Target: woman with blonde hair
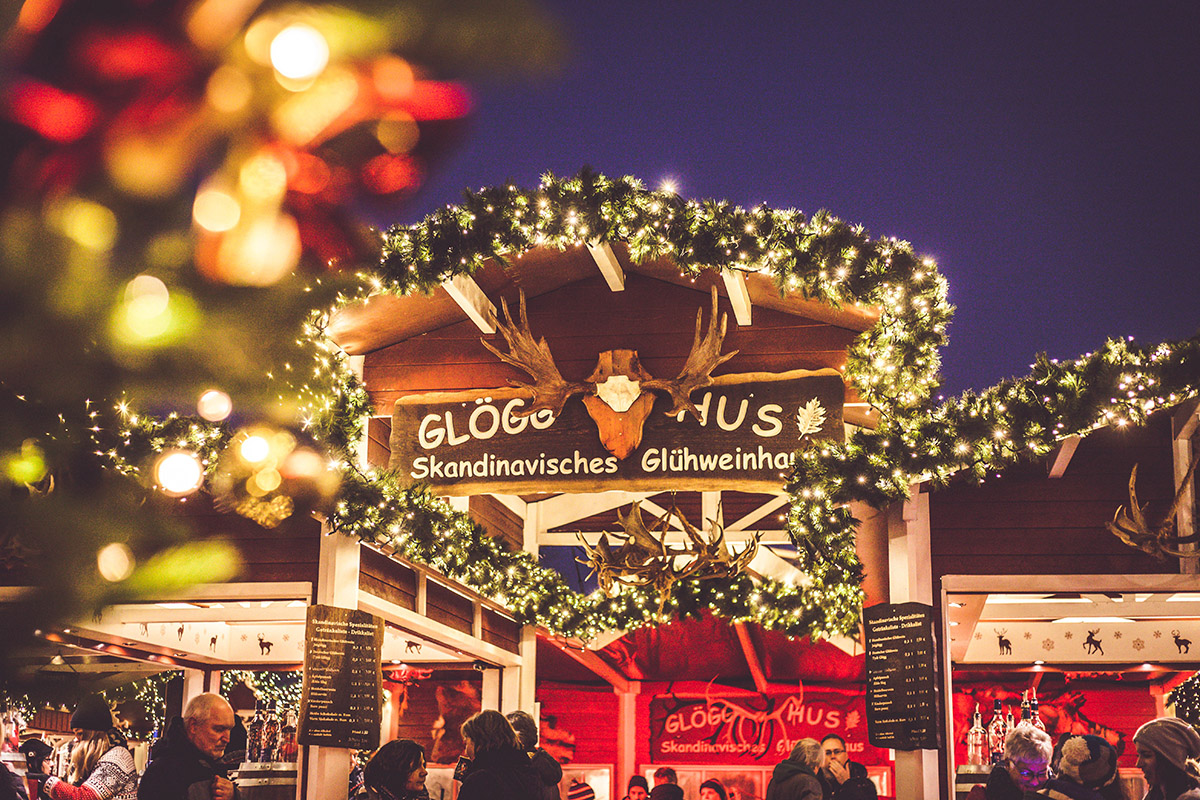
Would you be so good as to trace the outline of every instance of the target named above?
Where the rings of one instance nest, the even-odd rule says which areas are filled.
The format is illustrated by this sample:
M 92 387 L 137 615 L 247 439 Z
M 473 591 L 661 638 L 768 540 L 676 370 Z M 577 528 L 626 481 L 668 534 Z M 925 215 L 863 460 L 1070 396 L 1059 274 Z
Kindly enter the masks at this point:
M 136 800 L 138 779 L 132 755 L 120 733 L 115 729 L 111 710 L 104 698 L 98 695 L 88 695 L 81 700 L 71 718 L 71 728 L 76 732 L 79 742 L 71 753 L 69 783 L 52 776 L 45 781 L 43 792 L 53 800 Z

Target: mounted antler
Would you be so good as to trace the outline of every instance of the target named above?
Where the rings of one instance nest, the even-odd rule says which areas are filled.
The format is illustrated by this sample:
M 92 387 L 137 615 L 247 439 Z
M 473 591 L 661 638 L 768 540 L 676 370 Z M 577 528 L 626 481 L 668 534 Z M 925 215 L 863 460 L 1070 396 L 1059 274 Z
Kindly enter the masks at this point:
M 544 337 L 536 341 L 529 327 L 524 290 L 519 295 L 519 325 L 514 325 L 506 301 L 501 298 L 504 322 L 497 321 L 497 328 L 507 342 L 510 352 L 506 355 L 481 338 L 483 345 L 501 360 L 526 372 L 534 379 L 535 383 L 529 384 L 517 381 L 510 381 L 511 385 L 531 391 L 533 398 L 530 407 L 514 413 L 517 417 L 526 417 L 542 409 L 550 410 L 556 416 L 560 415 L 566 400 L 572 396 L 586 392 L 590 388 L 589 384 L 568 382 L 564 380 L 557 368 Z
M 712 307 L 708 327 L 702 340 L 701 335 L 703 308 L 698 309 L 692 348 L 680 374 L 673 380 L 651 379 L 643 383 L 643 388 L 666 393 L 673 400 L 673 407 L 665 413 L 673 416 L 685 411 L 690 412 L 696 419 L 700 419 L 699 411 L 690 399 L 691 393 L 712 383 L 711 371 L 740 352 L 736 350 L 722 355 L 720 351 L 727 329 L 727 315 L 721 313 L 719 327 L 717 322 L 718 298 L 716 286 L 711 289 Z
M 1129 483 L 1130 506 L 1127 512 L 1125 505 L 1119 507 L 1112 522 L 1106 523 L 1107 529 L 1127 544 L 1164 561 L 1168 556 L 1180 558 L 1200 558 L 1200 550 L 1181 550 L 1180 545 L 1200 543 L 1200 533 L 1182 537 L 1174 535 L 1177 528 L 1177 514 L 1185 497 L 1200 459 L 1200 450 L 1193 457 L 1170 507 L 1161 519 L 1152 526 L 1145 516 L 1145 511 L 1149 504 L 1139 505 L 1136 492 L 1137 464 L 1132 468 Z
M 624 530 L 625 541 L 614 551 L 609 543 L 607 534 L 603 534 L 595 547 L 582 543 L 589 558 L 580 561 L 595 571 L 601 589 L 608 595 L 616 583 L 639 587 L 654 586 L 659 594 L 659 615 L 670 598 L 673 583 L 686 579 L 702 580 L 729 577 L 743 572 L 757 554 L 761 533 L 749 540 L 746 547 L 735 556 L 725 544 L 723 525 L 712 519 L 712 534 L 704 534 L 689 523 L 684 515 L 674 505 L 648 527 L 643 520 L 639 502 L 634 502 L 625 518 L 618 513 L 618 519 Z M 676 518 L 693 545 L 681 548 L 669 547 L 664 543 L 672 518 Z M 682 566 L 675 566 L 680 556 L 689 558 Z

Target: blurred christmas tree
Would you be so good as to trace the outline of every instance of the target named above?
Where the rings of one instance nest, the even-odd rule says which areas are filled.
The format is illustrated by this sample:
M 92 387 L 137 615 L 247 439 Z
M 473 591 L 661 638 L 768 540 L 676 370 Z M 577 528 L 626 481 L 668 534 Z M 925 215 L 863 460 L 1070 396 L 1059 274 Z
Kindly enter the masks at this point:
M 312 340 L 298 334 L 315 309 L 328 308 L 355 268 L 379 260 L 380 236 L 363 222 L 374 207 L 394 214 L 461 134 L 472 100 L 461 82 L 478 72 L 548 69 L 557 57 L 557 41 L 545 20 L 523 0 L 289 3 L 248 0 L 31 0 L 7 6 L 0 159 L 4 192 L 0 215 L 0 571 L 6 584 L 35 587 L 0 620 L 0 641 L 13 642 L 41 625 L 80 617 L 106 604 L 196 581 L 224 581 L 238 569 L 229 551 L 189 541 L 182 521 L 161 513 L 141 471 L 114 470 L 105 455 L 129 444 L 133 407 L 176 421 L 143 442 L 147 464 L 189 437 L 188 415 L 228 421 L 298 453 L 310 454 L 298 416 L 304 389 L 265 376 L 314 357 Z M 315 474 L 296 498 L 281 495 L 289 511 L 313 506 L 332 493 L 326 476 Z M 196 452 L 170 463 L 183 470 L 210 467 L 219 452 Z

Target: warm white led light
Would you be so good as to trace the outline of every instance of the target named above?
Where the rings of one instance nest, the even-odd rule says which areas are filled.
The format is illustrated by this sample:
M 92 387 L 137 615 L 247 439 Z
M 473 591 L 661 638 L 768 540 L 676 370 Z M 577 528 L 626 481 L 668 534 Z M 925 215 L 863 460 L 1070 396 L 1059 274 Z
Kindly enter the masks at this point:
M 180 497 L 190 494 L 198 489 L 202 483 L 204 471 L 198 456 L 190 451 L 180 450 L 164 451 L 154 466 L 153 473 L 155 480 L 161 491 L 170 496 Z

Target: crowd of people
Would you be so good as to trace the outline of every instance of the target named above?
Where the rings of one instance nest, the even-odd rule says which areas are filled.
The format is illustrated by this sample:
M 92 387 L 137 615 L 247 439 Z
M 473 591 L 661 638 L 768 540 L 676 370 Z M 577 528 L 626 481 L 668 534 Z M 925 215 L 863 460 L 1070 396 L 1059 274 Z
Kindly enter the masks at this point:
M 986 783 L 974 786 L 967 800 L 1031 800 L 1035 798 L 1051 798 L 1055 800 L 1200 800 L 1200 736 L 1191 725 L 1176 717 L 1153 719 L 1138 729 L 1133 738 L 1137 761 L 1149 790 L 1143 799 L 1130 797 L 1118 776 L 1116 749 L 1100 736 L 1063 734 L 1055 744 L 1045 731 L 1028 724 L 1017 725 L 1006 737 L 1001 765 L 993 768 Z
M 77 742 L 71 755 L 69 775 L 62 778 L 30 772 L 27 777 L 37 797 L 52 800 L 240 800 L 236 785 L 228 777 L 231 736 L 237 733 L 236 715 L 228 702 L 217 694 L 203 694 L 189 701 L 182 718 L 176 718 L 153 748 L 150 763 L 139 780 L 132 755 L 115 724 L 108 703 L 97 694 L 83 698 L 70 718 Z M 1151 720 L 1140 727 L 1132 738 L 1148 790 L 1143 798 L 1130 798 L 1118 776 L 1116 749 L 1100 736 L 1063 734 L 1055 744 L 1044 730 L 1020 723 L 1006 736 L 1002 761 L 967 795 L 969 800 L 1200 800 L 1200 734 L 1189 724 L 1174 717 Z M 563 767 L 538 744 L 538 722 L 527 713 L 483 710 L 468 718 L 460 728 L 466 748 L 455 771 L 459 800 L 551 800 L 562 797 Z M 802 738 L 773 770 L 764 800 L 877 800 L 876 790 L 862 765 L 850 760 L 844 738 L 832 733 L 821 741 Z M 354 800 L 428 800 L 426 754 L 420 743 L 399 738 L 380 746 L 363 768 L 361 789 L 352 793 Z M 625 800 L 685 800 L 674 769 L 662 766 L 653 773 L 653 785 L 640 774 L 629 778 Z M 0 800 L 28 800 L 25 780 L 0 780 Z M 702 782 L 697 800 L 730 800 L 726 787 L 717 779 Z M 584 782 L 565 787 L 568 800 L 594 800 L 595 792 Z

